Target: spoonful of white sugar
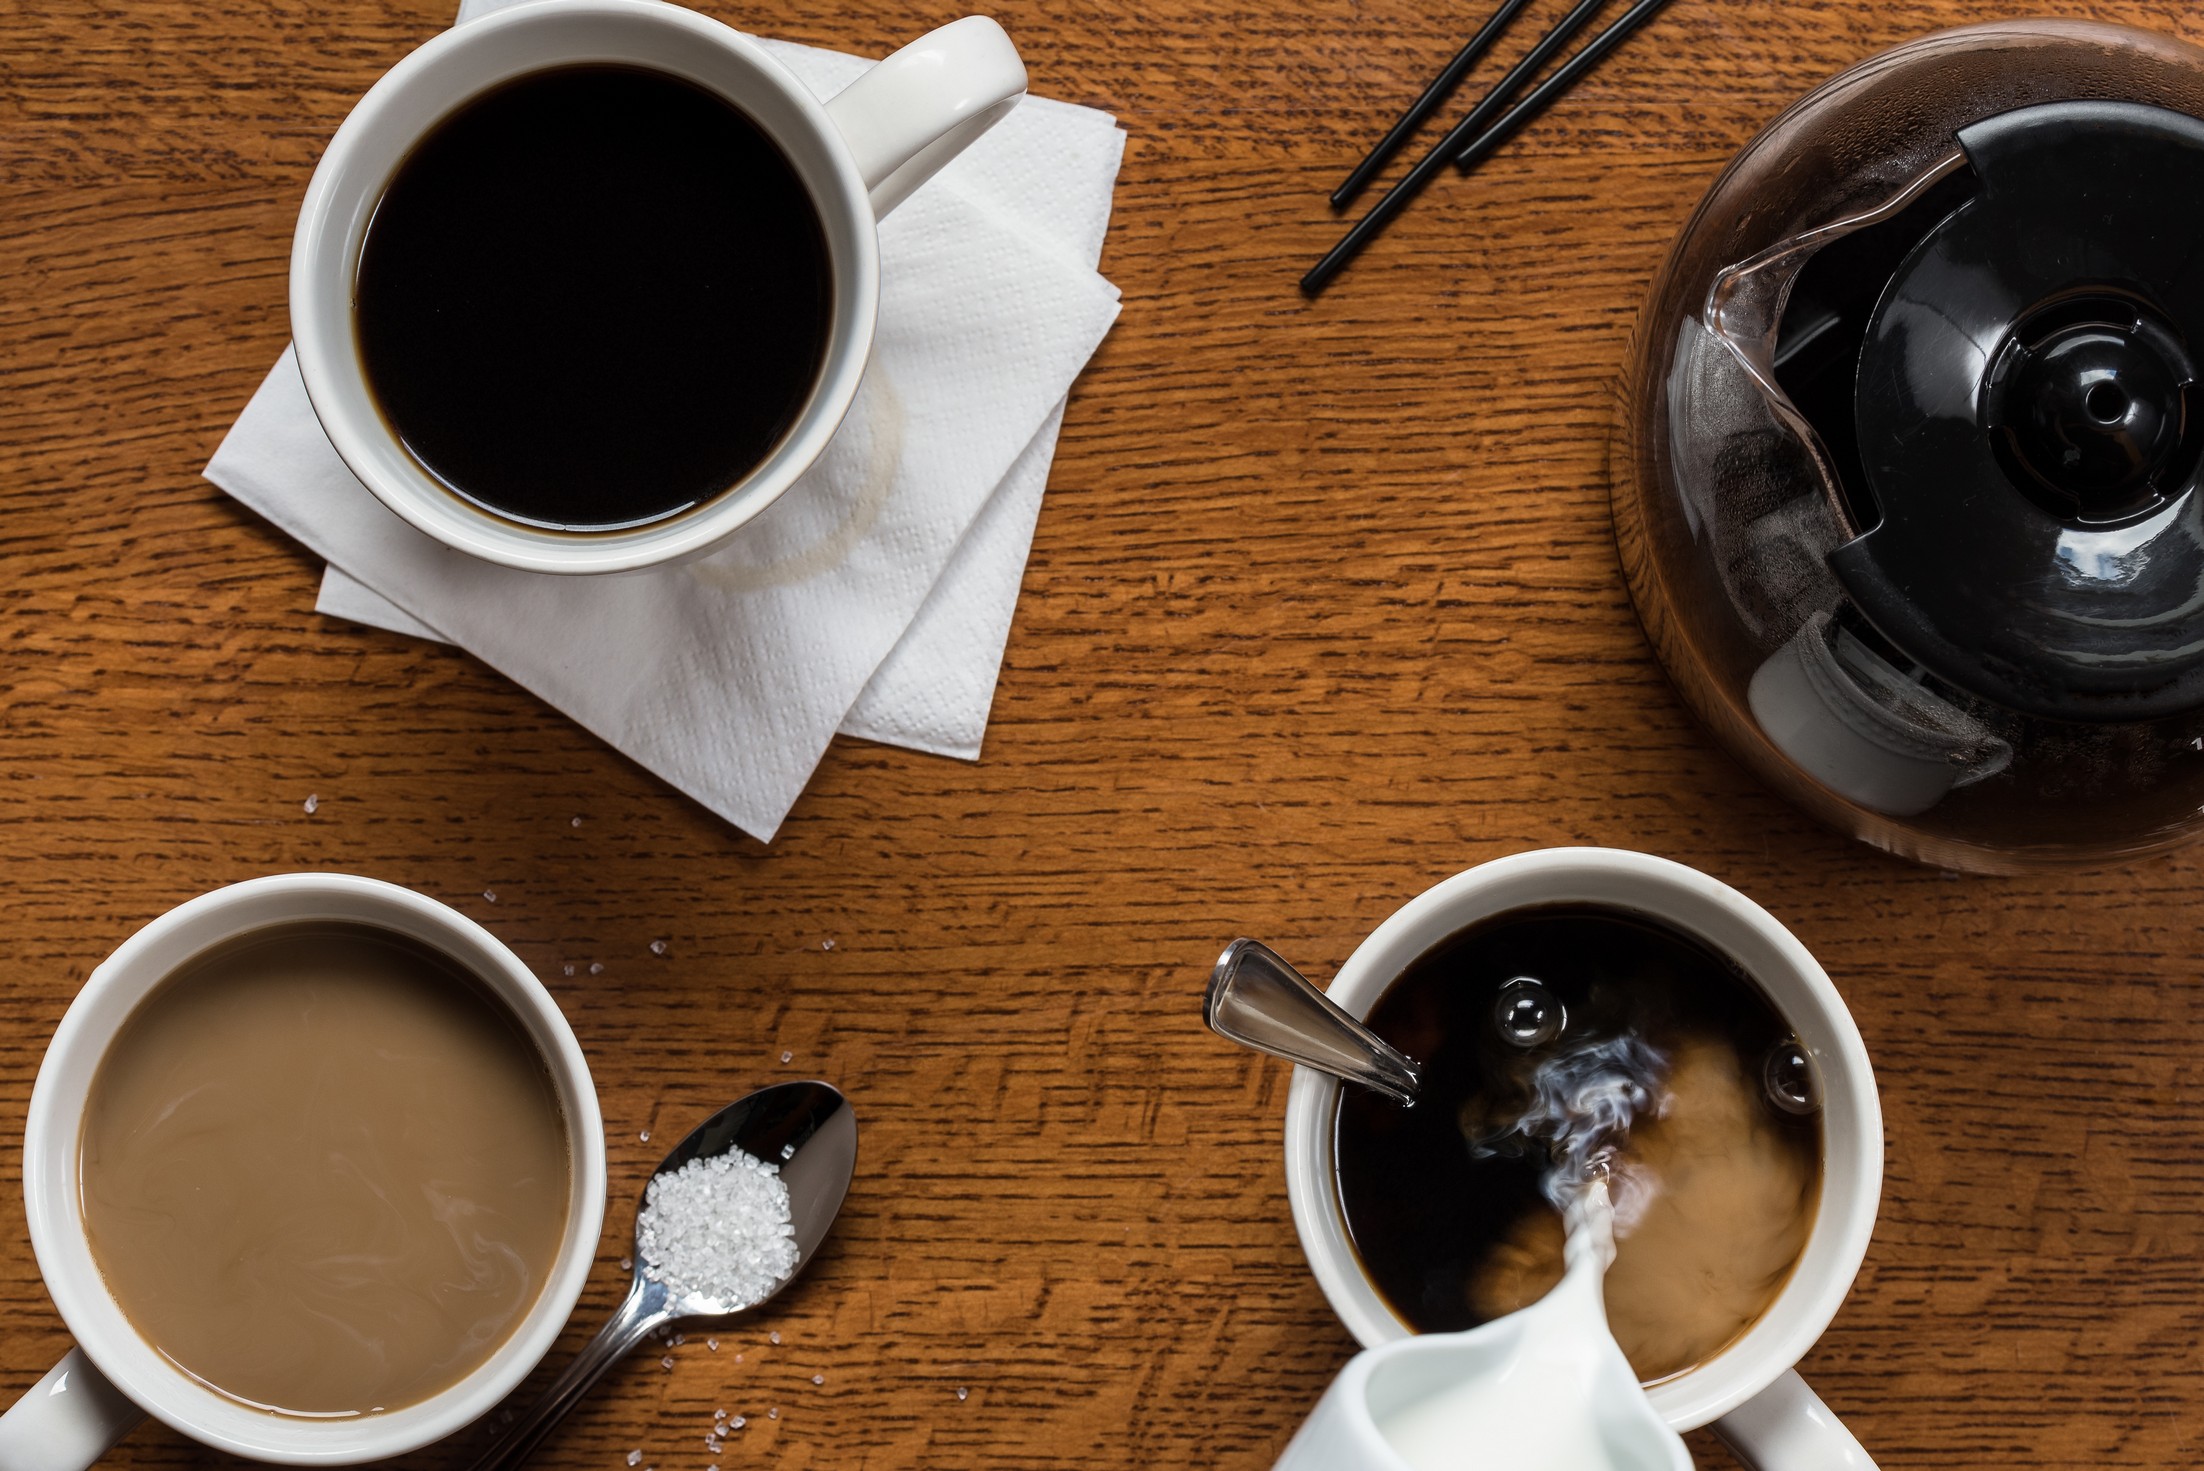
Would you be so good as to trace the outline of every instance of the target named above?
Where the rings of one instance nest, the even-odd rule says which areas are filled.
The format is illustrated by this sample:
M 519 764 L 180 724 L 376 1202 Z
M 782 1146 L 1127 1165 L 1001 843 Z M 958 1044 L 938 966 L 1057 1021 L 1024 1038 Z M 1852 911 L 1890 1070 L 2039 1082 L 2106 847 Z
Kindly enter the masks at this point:
M 686 1319 L 720 1319 L 759 1308 L 787 1285 L 816 1254 L 845 1199 L 856 1161 L 856 1123 L 845 1097 L 824 1082 L 788 1082 L 761 1089 L 725 1107 L 692 1130 L 662 1161 L 648 1183 L 636 1223 L 633 1281 L 612 1317 L 534 1404 L 507 1425 L 469 1471 L 515 1471 L 602 1375 L 649 1335 Z
M 697 1157 L 651 1178 L 637 1223 L 637 1264 L 647 1280 L 663 1283 L 675 1301 L 698 1295 L 732 1312 L 759 1302 L 790 1276 L 798 1260 L 788 1188 L 776 1168 L 733 1146 L 720 1155 Z

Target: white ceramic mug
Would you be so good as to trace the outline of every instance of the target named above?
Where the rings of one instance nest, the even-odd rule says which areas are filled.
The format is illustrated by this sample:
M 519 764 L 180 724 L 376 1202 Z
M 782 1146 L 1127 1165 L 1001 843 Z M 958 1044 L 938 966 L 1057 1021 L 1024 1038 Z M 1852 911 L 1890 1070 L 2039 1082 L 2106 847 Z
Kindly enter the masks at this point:
M 712 551 L 781 495 L 821 454 L 854 398 L 871 351 L 879 294 L 877 221 L 1018 103 L 1028 80 L 1018 53 L 996 21 L 970 15 L 904 46 L 824 105 L 760 46 L 721 22 L 658 0 L 531 0 L 452 27 L 400 61 L 365 94 L 335 134 L 308 186 L 294 241 L 289 288 L 291 324 L 298 363 L 316 416 L 349 469 L 391 510 L 436 540 L 486 561 L 544 573 L 607 573 L 684 560 Z M 417 141 L 465 102 L 520 75 L 579 62 L 628 64 L 675 75 L 722 95 L 771 135 L 810 192 L 828 244 L 834 304 L 823 365 L 802 413 L 767 457 L 735 484 L 681 514 L 632 529 L 576 533 L 526 526 L 477 507 L 446 488 L 408 453 L 376 408 L 358 352 L 353 308 L 357 262 L 372 214 L 390 180 Z
M 81 1471 L 148 1414 L 210 1447 L 263 1461 L 299 1465 L 343 1465 L 400 1455 L 444 1437 L 494 1408 L 547 1353 L 572 1311 L 593 1263 L 602 1221 L 607 1172 L 603 1129 L 591 1074 L 572 1033 L 552 996 L 510 950 L 466 916 L 410 890 L 357 876 L 308 873 L 260 878 L 205 894 L 159 917 L 134 934 L 92 973 L 65 1015 L 43 1059 L 30 1102 L 23 1154 L 24 1195 L 30 1233 L 44 1282 L 78 1346 L 0 1418 L 0 1467 L 8 1471 Z M 503 1344 L 466 1378 L 419 1403 L 372 1416 L 331 1420 L 280 1416 L 230 1400 L 183 1372 L 142 1338 L 106 1287 L 86 1240 L 76 1184 L 82 1119 L 93 1076 L 115 1033 L 149 991 L 193 956 L 242 933 L 303 920 L 353 920 L 406 935 L 442 951 L 487 986 L 520 1022 L 545 1061 L 566 1120 L 572 1155 L 566 1231 L 536 1301 Z
M 1823 1177 L 1817 1210 L 1802 1257 L 1776 1301 L 1749 1330 L 1715 1357 L 1646 1391 L 1656 1411 L 1677 1432 L 1710 1425 L 1754 1471 L 1873 1471 L 1870 1457 L 1792 1368 L 1828 1325 L 1853 1283 L 1871 1237 L 1881 1191 L 1883 1143 L 1879 1097 L 1863 1041 L 1835 986 L 1803 945 L 1765 910 L 1729 886 L 1678 863 L 1621 849 L 1564 848 L 1525 853 L 1486 863 L 1435 885 L 1392 915 L 1355 950 L 1327 990 L 1332 1000 L 1360 1020 L 1414 959 L 1465 927 L 1503 911 L 1559 903 L 1586 903 L 1645 915 L 1698 938 L 1754 978 L 1814 1060 L 1822 1087 Z M 1298 1067 L 1289 1094 L 1286 1128 L 1288 1192 L 1299 1238 L 1328 1301 L 1359 1342 L 1370 1348 L 1411 1334 L 1364 1273 L 1346 1230 L 1336 1192 L 1333 1149 L 1339 1082 Z

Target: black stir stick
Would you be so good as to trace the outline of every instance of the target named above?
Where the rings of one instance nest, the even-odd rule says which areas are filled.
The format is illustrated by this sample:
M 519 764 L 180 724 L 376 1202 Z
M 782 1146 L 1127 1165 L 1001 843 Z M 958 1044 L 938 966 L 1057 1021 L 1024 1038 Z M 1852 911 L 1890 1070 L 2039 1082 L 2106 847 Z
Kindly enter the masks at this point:
M 1522 80 L 1541 68 L 1607 0 L 1577 0 L 1576 4 L 1530 52 L 1510 70 L 1461 122 L 1364 216 L 1301 281 L 1302 291 L 1315 295 L 1413 198 L 1466 143 L 1478 139 L 1513 95 Z
M 1333 209 L 1344 209 L 1389 160 L 1419 124 L 1451 94 L 1455 86 L 1530 0 L 1502 0 L 1502 4 L 1465 44 L 1329 198 Z
M 1667 3 L 1668 0 L 1641 0 L 1601 32 L 1485 132 L 1461 148 L 1454 158 L 1461 171 L 1469 172 L 1592 69 Z

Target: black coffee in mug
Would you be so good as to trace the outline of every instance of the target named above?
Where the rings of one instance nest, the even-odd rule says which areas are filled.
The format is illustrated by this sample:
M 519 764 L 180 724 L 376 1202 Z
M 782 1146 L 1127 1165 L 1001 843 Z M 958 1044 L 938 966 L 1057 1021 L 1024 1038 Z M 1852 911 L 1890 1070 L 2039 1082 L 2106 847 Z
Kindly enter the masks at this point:
M 360 256 L 354 306 L 364 374 L 385 420 L 412 456 L 452 492 L 489 511 L 531 525 L 579 531 L 629 528 L 673 516 L 734 486 L 765 460 L 799 418 L 821 373 L 833 312 L 831 261 L 819 214 L 794 166 L 755 121 L 715 93 L 664 72 L 591 63 L 519 77 L 467 103 L 433 129 L 401 164 L 375 209 Z

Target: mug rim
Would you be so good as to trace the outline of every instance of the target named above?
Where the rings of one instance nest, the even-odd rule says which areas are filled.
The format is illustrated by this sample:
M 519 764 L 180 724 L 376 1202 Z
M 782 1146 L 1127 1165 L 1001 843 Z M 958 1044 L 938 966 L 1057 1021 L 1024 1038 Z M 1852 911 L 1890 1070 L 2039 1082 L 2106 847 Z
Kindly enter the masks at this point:
M 1646 1390 L 1657 1411 L 1678 1432 L 1705 1426 L 1750 1400 L 1796 1364 L 1820 1337 L 1851 1290 L 1871 1239 L 1882 1188 L 1883 1138 L 1879 1096 L 1863 1040 L 1838 991 L 1803 943 L 1762 907 L 1731 886 L 1678 862 L 1626 849 L 1567 847 L 1526 851 L 1480 864 L 1433 885 L 1388 916 L 1352 953 L 1327 990 L 1332 1000 L 1360 1020 L 1414 959 L 1447 935 L 1493 915 L 1553 903 L 1580 902 L 1639 912 L 1691 935 L 1740 966 L 1811 1050 L 1824 1078 L 1821 1188 L 1812 1227 L 1793 1273 L 1766 1312 L 1715 1356 Z M 1325 1075 L 1297 1066 L 1289 1092 L 1284 1135 L 1289 1203 L 1301 1247 L 1333 1312 L 1365 1348 L 1414 1334 L 1369 1280 L 1346 1232 L 1334 1175 L 1333 1127 L 1341 1084 Z M 1725 916 L 1784 970 L 1778 983 L 1663 901 Z M 1583 891 L 1599 880 L 1629 886 L 1641 897 L 1637 903 Z M 1851 1161 L 1841 1179 L 1836 1160 Z
M 148 1414 L 203 1445 L 264 1462 L 297 1465 L 343 1465 L 400 1455 L 438 1441 L 480 1418 L 511 1393 L 547 1354 L 570 1317 L 595 1263 L 603 1221 L 608 1166 L 601 1115 L 588 1065 L 554 997 L 509 948 L 472 919 L 412 889 L 353 875 L 307 871 L 269 876 L 221 887 L 169 909 L 130 934 L 86 979 L 45 1048 L 27 1112 L 22 1161 L 25 1212 L 39 1273 L 77 1345 L 117 1390 Z M 567 1129 L 571 1173 L 565 1233 L 533 1301 L 503 1342 L 461 1380 L 422 1400 L 373 1416 L 321 1419 L 257 1410 L 215 1391 L 169 1361 L 144 1338 L 105 1284 L 84 1232 L 76 1189 L 84 1102 L 113 1038 L 150 992 L 206 948 L 251 931 L 320 919 L 365 923 L 431 943 L 478 980 L 523 1027 L 556 1087 Z
M 690 560 L 714 550 L 777 500 L 815 463 L 853 404 L 871 353 L 880 302 L 877 224 L 866 186 L 824 103 L 753 39 L 710 17 L 662 0 L 524 0 L 445 29 L 400 59 L 363 94 L 331 138 L 308 184 L 295 230 L 288 277 L 289 314 L 297 365 L 320 427 L 351 473 L 389 510 L 442 545 L 496 565 L 552 574 L 611 574 Z M 748 95 L 693 68 L 600 56 L 606 62 L 649 66 L 705 87 L 739 109 L 772 139 L 805 184 L 828 244 L 834 301 L 822 362 L 797 421 L 746 475 L 688 510 L 636 527 L 598 531 L 534 528 L 476 505 L 439 481 L 405 447 L 378 407 L 359 355 L 353 302 L 359 247 L 376 205 L 410 152 L 459 107 L 519 76 L 592 61 L 592 54 L 548 55 L 524 49 L 544 27 L 586 28 L 597 23 L 669 30 L 691 55 L 735 62 L 750 86 L 772 96 Z M 479 64 L 484 74 L 457 82 L 456 97 L 424 104 L 418 97 Z M 761 100 L 781 121 L 760 116 Z

